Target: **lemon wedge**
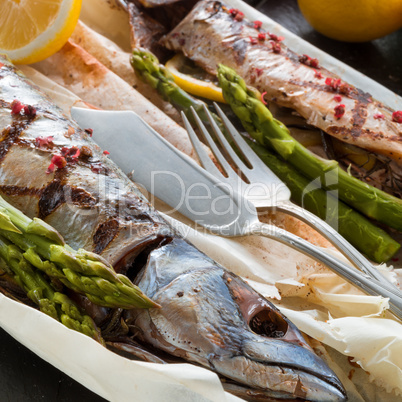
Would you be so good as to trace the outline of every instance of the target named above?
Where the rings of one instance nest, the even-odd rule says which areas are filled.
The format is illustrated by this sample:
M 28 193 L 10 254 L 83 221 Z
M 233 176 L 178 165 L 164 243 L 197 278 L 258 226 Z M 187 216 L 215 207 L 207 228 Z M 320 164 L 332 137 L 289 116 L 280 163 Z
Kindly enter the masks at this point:
M 82 0 L 0 0 L 0 53 L 6 53 L 14 63 L 25 64 L 33 63 L 42 60 L 56 52 L 64 45 L 72 33 L 78 21 Z
M 212 100 L 217 102 L 226 103 L 226 101 L 224 100 L 221 88 L 210 82 L 200 80 L 179 71 L 180 66 L 185 62 L 185 58 L 182 54 L 177 54 L 170 60 L 164 65 L 170 72 L 173 76 L 176 84 L 185 91 L 193 95 L 201 97 Z

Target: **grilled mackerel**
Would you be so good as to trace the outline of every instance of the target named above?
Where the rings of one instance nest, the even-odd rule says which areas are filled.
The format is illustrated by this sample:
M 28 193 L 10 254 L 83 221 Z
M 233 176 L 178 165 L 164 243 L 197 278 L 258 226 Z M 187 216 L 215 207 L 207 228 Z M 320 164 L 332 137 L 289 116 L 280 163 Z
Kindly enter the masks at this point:
M 0 147 L 0 193 L 6 200 L 29 216 L 43 219 L 62 233 L 67 243 L 76 249 L 81 247 L 99 254 L 104 257 L 120 271 L 145 248 L 157 246 L 161 242 L 172 236 L 173 232 L 163 219 L 156 213 L 131 182 L 76 123 L 68 119 L 57 107 L 26 79 L 21 76 L 10 63 L 0 57 L 0 103 L 0 129 L 2 133 Z M 36 115 L 12 114 L 12 101 L 17 101 L 36 109 Z M 67 165 L 62 168 L 55 167 L 53 172 L 48 172 L 53 155 L 63 155 Z M 73 156 L 79 150 L 78 158 Z
M 212 74 L 216 74 L 217 64 L 222 63 L 236 70 L 248 84 L 258 88 L 260 92 L 266 92 L 265 99 L 274 101 L 280 105 L 294 109 L 312 125 L 341 140 L 374 152 L 386 155 L 402 164 L 402 112 L 394 112 L 372 98 L 370 94 L 342 81 L 336 75 L 321 67 L 316 59 L 311 59 L 307 55 L 299 56 L 283 45 L 280 38 L 267 32 L 260 28 L 260 23 L 247 21 L 240 11 L 228 8 L 220 1 L 203 0 L 199 2 L 181 23 L 163 39 L 164 44 L 171 50 L 180 51 Z
M 132 336 L 117 334 L 112 343 L 118 350 L 132 353 L 152 361 L 162 361 L 133 345 L 133 335 L 142 342 L 169 354 L 210 368 L 226 378 L 226 389 L 239 395 L 265 400 L 270 398 L 303 399 L 314 401 L 345 401 L 345 391 L 334 373 L 312 351 L 296 327 L 271 304 L 238 277 L 226 270 L 179 236 L 161 217 L 143 197 L 134 184 L 107 158 L 86 133 L 82 130 L 6 60 L 0 56 L 0 160 L 0 194 L 31 217 L 39 217 L 56 227 L 70 245 L 94 251 L 102 255 L 114 265 L 118 271 L 126 273 L 149 296 L 162 305 L 160 309 L 140 310 L 128 310 L 121 316 L 97 308 L 84 300 L 82 304 L 96 321 L 111 317 L 105 325 L 110 329 L 125 320 L 123 327 L 135 331 Z

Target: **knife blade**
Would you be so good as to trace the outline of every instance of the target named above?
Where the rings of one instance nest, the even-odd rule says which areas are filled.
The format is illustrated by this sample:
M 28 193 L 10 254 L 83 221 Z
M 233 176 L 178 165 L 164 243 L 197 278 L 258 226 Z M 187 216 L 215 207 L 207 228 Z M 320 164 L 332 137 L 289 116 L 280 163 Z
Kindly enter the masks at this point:
M 134 112 L 130 111 L 107 111 L 72 107 L 71 112 L 72 116 L 82 128 L 90 128 L 94 131 L 92 138 L 101 148 L 106 149 L 110 152 L 109 157 L 122 169 L 125 174 L 132 176 L 133 180 L 152 194 L 188 218 L 214 232 L 222 234 L 222 231 L 236 235 L 240 235 L 242 226 L 238 220 L 241 216 L 240 209 L 245 207 L 250 211 L 254 211 L 257 215 L 255 208 L 248 200 L 234 192 L 231 188 L 202 168 L 192 159 L 177 149 L 161 136 Z

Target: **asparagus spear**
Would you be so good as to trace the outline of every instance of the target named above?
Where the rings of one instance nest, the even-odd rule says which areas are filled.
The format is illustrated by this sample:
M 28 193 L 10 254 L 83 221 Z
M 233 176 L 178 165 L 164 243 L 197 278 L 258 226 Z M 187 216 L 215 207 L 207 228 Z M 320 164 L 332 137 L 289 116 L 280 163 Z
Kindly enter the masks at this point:
M 0 256 L 7 265 L 7 269 L 13 276 L 15 280 L 26 293 L 29 298 L 37 305 L 42 312 L 59 321 L 69 328 L 75 330 L 91 337 L 103 344 L 104 343 L 99 330 L 96 326 L 91 317 L 82 314 L 72 300 L 62 293 L 55 291 L 44 275 L 38 271 L 25 259 L 21 250 L 0 235 Z
M 313 180 L 319 178 L 324 188 L 329 189 L 336 185 L 341 200 L 360 211 L 367 216 L 398 230 L 402 232 L 402 200 L 386 193 L 351 176 L 340 168 L 335 160 L 327 160 L 320 158 L 309 151 L 294 139 L 290 134 L 288 129 L 279 121 L 274 118 L 268 108 L 265 107 L 257 90 L 248 88 L 242 78 L 237 75 L 235 71 L 221 64 L 218 69 L 218 78 L 225 98 L 241 121 L 246 130 L 261 144 L 272 148 L 284 159 L 289 162 L 307 177 Z
M 112 267 L 102 257 L 81 249 L 77 251 L 66 245 L 60 234 L 53 228 L 41 220 L 36 218 L 32 220 L 17 209 L 13 207 L 0 197 L 0 235 L 24 251 L 24 256 L 31 264 L 51 277 L 57 278 L 67 287 L 77 292 L 85 294 L 93 303 L 106 307 L 118 307 L 127 309 L 134 308 L 142 308 L 159 307 L 151 300 L 125 276 L 116 274 Z
M 374 225 L 343 202 L 339 209 L 339 221 L 338 225 L 342 235 L 362 252 L 375 261 L 380 262 L 389 260 L 400 246 L 388 234 Z M 205 114 L 198 101 L 189 95 L 174 83 L 169 71 L 162 65 L 160 65 L 158 59 L 149 52 L 142 49 L 134 49 L 131 61 L 133 67 L 142 80 L 157 90 L 162 97 L 187 113 L 190 106 L 194 107 L 198 114 Z M 303 206 L 320 217 L 325 219 L 326 201 L 326 192 L 316 189 L 303 198 L 304 202 Z M 293 169 L 292 173 L 282 174 L 276 173 L 290 188 L 295 202 L 301 204 L 301 192 L 309 182 Z M 215 115 L 214 117 L 220 127 L 223 127 L 219 117 Z M 357 237 L 355 233 L 364 233 L 364 238 Z M 254 130 L 254 126 L 248 125 L 249 130 Z M 304 186 L 297 186 L 297 179 Z M 254 138 L 258 138 L 259 133 L 255 132 Z M 192 119 L 192 113 L 188 116 Z M 264 158 L 266 164 L 268 159 Z M 337 222 L 332 222 L 334 226 Z
M 331 226 L 336 227 L 340 234 L 359 250 L 366 254 L 368 258 L 378 263 L 387 261 L 393 257 L 400 247 L 400 244 L 391 238 L 386 232 L 379 228 L 359 213 L 342 202 L 337 200 L 324 190 L 311 184 L 309 179 L 300 174 L 295 168 L 266 148 L 249 139 L 248 142 L 250 146 L 267 166 L 283 181 L 286 183 L 291 192 L 292 200 L 297 204 L 301 205 L 308 210 L 327 222 Z M 310 191 L 305 191 L 310 185 Z
M 204 102 L 191 96 L 177 85 L 174 81 L 174 77 L 164 65 L 160 64 L 158 58 L 150 52 L 142 48 L 134 48 L 131 60 L 131 64 L 140 79 L 158 91 L 159 95 L 165 100 L 171 103 L 176 108 L 184 112 L 191 122 L 193 122 L 193 116 L 190 110 L 191 105 L 205 125 L 210 126 L 209 120 L 203 108 Z M 225 129 L 219 117 L 211 111 L 211 114 L 221 130 L 224 131 Z

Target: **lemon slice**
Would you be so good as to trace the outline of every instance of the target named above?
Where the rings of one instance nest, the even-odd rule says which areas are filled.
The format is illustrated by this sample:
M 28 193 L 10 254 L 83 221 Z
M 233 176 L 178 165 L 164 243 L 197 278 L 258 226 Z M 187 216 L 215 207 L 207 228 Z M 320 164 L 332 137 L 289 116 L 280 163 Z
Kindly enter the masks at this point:
M 73 31 L 77 23 L 81 7 L 82 0 L 0 0 L 0 53 L 6 53 L 14 63 L 24 64 L 33 63 L 42 60 L 56 52 L 64 45 Z
M 185 62 L 185 58 L 182 54 L 178 54 L 175 56 L 164 65 L 170 71 L 174 78 L 175 83 L 181 88 L 185 91 L 193 95 L 201 97 L 222 103 L 226 103 L 223 97 L 221 88 L 217 86 L 210 82 L 203 81 L 195 78 L 191 76 L 180 72 L 179 70 L 180 66 Z

